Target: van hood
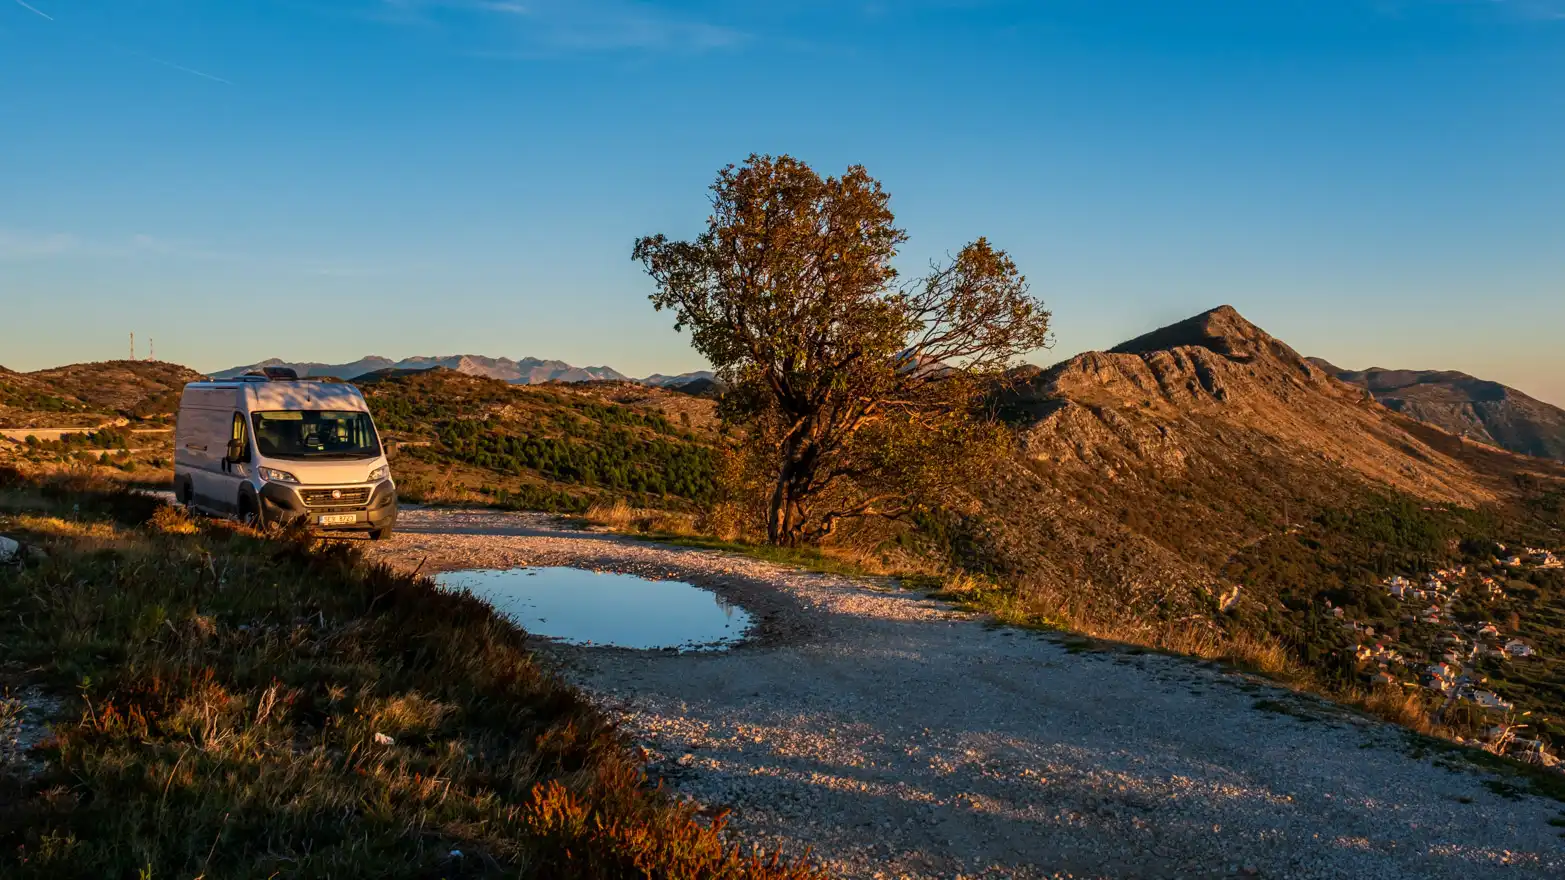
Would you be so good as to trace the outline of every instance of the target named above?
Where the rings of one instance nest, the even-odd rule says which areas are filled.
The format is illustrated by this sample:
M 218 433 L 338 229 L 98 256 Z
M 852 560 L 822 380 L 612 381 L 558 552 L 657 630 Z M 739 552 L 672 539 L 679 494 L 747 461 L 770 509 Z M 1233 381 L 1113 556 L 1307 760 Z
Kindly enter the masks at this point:
M 299 480 L 301 485 L 330 485 L 363 484 L 372 470 L 387 465 L 384 456 L 370 459 L 346 460 L 300 460 L 268 458 L 259 462 L 264 466 L 291 473 Z

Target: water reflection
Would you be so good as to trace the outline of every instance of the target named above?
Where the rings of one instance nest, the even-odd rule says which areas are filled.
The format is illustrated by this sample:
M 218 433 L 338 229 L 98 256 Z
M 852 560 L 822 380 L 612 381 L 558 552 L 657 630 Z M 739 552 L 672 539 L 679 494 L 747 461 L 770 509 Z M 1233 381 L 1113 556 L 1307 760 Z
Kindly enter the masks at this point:
M 719 650 L 740 641 L 751 624 L 750 614 L 714 593 L 674 580 L 654 580 L 628 575 L 569 568 L 528 568 L 524 569 L 455 571 L 436 576 L 442 587 L 472 592 L 531 633 L 576 645 L 609 646 L 637 649 Z

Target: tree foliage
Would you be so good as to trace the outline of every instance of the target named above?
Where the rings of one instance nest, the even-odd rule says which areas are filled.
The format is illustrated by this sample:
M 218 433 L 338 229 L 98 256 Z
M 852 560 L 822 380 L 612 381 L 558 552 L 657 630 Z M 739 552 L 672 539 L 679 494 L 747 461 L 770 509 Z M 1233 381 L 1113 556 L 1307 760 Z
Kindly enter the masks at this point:
M 983 417 L 981 402 L 1019 355 L 1047 344 L 1049 317 L 1010 258 L 980 237 L 912 283 L 901 283 L 893 261 L 907 235 L 896 226 L 886 192 L 861 166 L 850 167 L 841 177 L 823 177 L 793 157 L 751 156 L 743 165 L 724 168 L 713 186 L 707 230 L 689 242 L 658 235 L 638 240 L 633 253 L 658 285 L 651 299 L 658 310 L 669 309 L 729 387 L 719 412 L 727 423 L 741 429 L 748 460 L 729 470 L 765 515 L 767 536 L 773 543 L 792 544 L 824 538 L 845 520 L 871 516 L 905 516 L 965 481 L 1006 439 L 1003 431 Z

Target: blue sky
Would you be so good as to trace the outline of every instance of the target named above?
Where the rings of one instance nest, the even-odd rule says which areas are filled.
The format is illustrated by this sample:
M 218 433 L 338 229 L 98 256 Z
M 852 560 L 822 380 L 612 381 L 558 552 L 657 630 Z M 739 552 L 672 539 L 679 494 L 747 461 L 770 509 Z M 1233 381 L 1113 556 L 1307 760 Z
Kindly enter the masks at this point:
M 210 370 L 271 356 L 316 360 L 454 353 L 551 357 L 639 374 L 697 369 L 702 363 L 645 300 L 651 286 L 628 255 L 637 235 L 696 233 L 715 170 L 752 152 L 791 153 L 830 173 L 860 162 L 885 183 L 911 240 L 903 252 L 908 272 L 982 234 L 1011 251 L 1056 315 L 1057 346 L 1033 358 L 1045 364 L 1226 302 L 1303 351 L 1344 365 L 1461 369 L 1565 403 L 1565 0 L 953 0 L 670 2 L 523 0 L 0 0 L 0 331 L 0 363 L 17 370 L 123 355 L 128 331 L 156 339 L 158 356 Z

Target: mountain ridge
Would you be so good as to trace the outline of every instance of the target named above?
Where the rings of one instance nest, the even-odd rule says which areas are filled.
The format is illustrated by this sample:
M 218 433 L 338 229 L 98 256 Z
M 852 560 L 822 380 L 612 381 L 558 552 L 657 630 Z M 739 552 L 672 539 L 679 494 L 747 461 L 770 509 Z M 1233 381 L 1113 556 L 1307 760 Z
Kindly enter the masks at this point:
M 1393 410 L 1471 440 L 1519 454 L 1565 462 L 1565 411 L 1503 384 L 1456 371 L 1386 369 L 1378 367 L 1357 371 L 1342 369 L 1322 359 L 1311 358 L 1317 366 L 1349 385 L 1365 389 L 1381 404 Z
M 655 374 L 637 380 L 605 365 L 578 367 L 563 361 L 528 357 L 517 359 L 470 354 L 455 354 L 439 356 L 415 356 L 397 360 L 373 354 L 348 363 L 295 362 L 272 358 L 254 364 L 237 366 L 212 373 L 213 379 L 231 378 L 266 367 L 282 367 L 294 369 L 302 377 L 332 377 L 351 380 L 374 373 L 430 369 L 441 367 L 470 375 L 501 380 L 514 384 L 536 384 L 556 382 L 628 381 L 663 387 L 672 387 L 713 378 L 711 371 L 697 371 L 676 375 Z

